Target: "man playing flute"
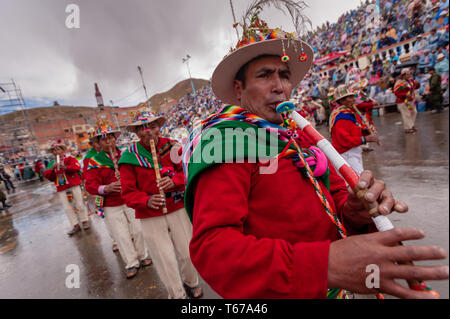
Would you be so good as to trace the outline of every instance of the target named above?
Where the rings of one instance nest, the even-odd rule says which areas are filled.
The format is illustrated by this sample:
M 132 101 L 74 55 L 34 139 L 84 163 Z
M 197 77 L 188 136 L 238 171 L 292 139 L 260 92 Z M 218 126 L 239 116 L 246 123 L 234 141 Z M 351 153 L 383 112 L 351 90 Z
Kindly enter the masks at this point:
M 50 142 L 49 152 L 53 154 L 55 159 L 48 164 L 46 171 L 44 171 L 44 177 L 49 180 L 55 183 L 57 193 L 72 227 L 72 228 L 68 233 L 69 237 L 81 231 L 81 228 L 78 221 L 80 221 L 84 230 L 89 229 L 89 220 L 86 206 L 84 203 L 81 188 L 81 183 L 80 174 L 81 166 L 75 157 L 65 154 L 66 150 L 65 144 L 61 140 Z M 72 202 L 74 200 L 78 210 L 79 211 L 75 212 Z
M 100 146 L 100 151 L 89 159 L 86 175 L 86 190 L 91 194 L 101 198 L 100 201 L 96 200 L 97 209 L 103 211 L 105 222 L 113 237 L 116 241 L 119 248 L 119 252 L 125 264 L 126 274 L 127 280 L 135 277 L 140 267 L 146 267 L 152 264 L 148 251 L 146 247 L 140 223 L 140 220 L 136 219 L 134 209 L 127 207 L 121 193 L 121 182 L 117 166 L 117 162 L 121 156 L 121 152 L 116 146 L 116 140 L 120 134 L 120 131 L 114 130 L 110 123 L 104 121 L 97 123 L 93 135 L 93 137 Z
M 139 142 L 133 143 L 123 154 L 119 162 L 122 188 L 122 195 L 127 205 L 136 210 L 136 218 L 140 219 L 146 242 L 150 249 L 152 258 L 159 276 L 167 290 L 169 299 L 179 299 L 188 297 L 195 298 L 201 297 L 203 293 L 199 283 L 198 275 L 190 259 L 188 246 L 192 233 L 192 226 L 184 208 L 183 197 L 185 181 L 181 161 L 174 162 L 178 153 L 177 142 L 164 137 L 159 137 L 160 129 L 167 120 L 163 117 L 156 117 L 148 109 L 142 109 L 133 117 L 133 122 L 127 128 L 139 137 Z M 158 162 L 154 164 L 150 140 L 154 140 Z M 162 177 L 158 182 L 154 167 L 160 168 Z M 181 277 L 178 265 L 176 254 L 178 255 L 181 265 Z M 167 213 L 163 214 L 163 207 L 167 208 Z M 165 195 L 160 194 L 161 188 Z
M 309 162 L 321 189 L 316 189 L 304 173 L 304 167 L 298 163 L 299 154 L 287 146 L 286 132 L 280 125 L 283 121 L 275 109 L 278 104 L 289 99 L 293 88 L 300 82 L 310 68 L 313 60 L 313 52 L 309 45 L 280 30 L 270 29 L 254 14 L 245 21 L 252 21 L 251 25 L 242 23 L 244 36 L 235 49 L 220 62 L 212 76 L 212 88 L 217 98 L 229 105 L 203 122 L 201 134 L 193 136 L 186 144 L 183 156 L 186 178 L 185 207 L 193 222 L 193 236 L 190 243 L 191 258 L 200 275 L 223 298 L 321 298 L 342 296 L 342 289 L 365 294 L 383 292 L 402 298 L 433 298 L 432 294 L 412 290 L 399 285 L 393 279 L 448 279 L 448 266 L 399 266 L 395 261 L 408 260 L 445 259 L 446 251 L 437 247 L 411 246 L 395 247 L 396 242 L 423 238 L 423 232 L 412 228 L 370 233 L 374 229 L 372 221 L 363 205 L 351 191 L 320 151 L 307 145 L 300 134 L 297 143 L 302 147 L 302 155 Z M 381 213 L 386 215 L 394 212 L 405 213 L 408 209 L 407 205 L 395 199 L 382 181 L 376 180 L 370 171 L 364 171 L 359 178 L 359 188 L 366 190 L 365 199 L 370 202 L 378 202 Z M 367 275 L 366 268 L 370 263 L 380 267 L 380 287 L 367 287 L 365 283 Z M 219 152 L 223 145 L 233 145 L 235 151 L 240 144 L 249 146 L 238 157 L 237 152 L 219 154 L 217 162 L 206 160 L 212 151 Z M 248 154 L 255 145 L 277 150 L 275 158 L 261 155 L 255 162 Z M 351 236 L 341 240 L 334 221 L 326 213 L 335 212 Z M 269 146 L 270 139 L 262 132 L 275 132 L 276 141 Z M 226 131 L 235 133 L 228 138 Z M 324 206 L 324 197 L 330 205 Z

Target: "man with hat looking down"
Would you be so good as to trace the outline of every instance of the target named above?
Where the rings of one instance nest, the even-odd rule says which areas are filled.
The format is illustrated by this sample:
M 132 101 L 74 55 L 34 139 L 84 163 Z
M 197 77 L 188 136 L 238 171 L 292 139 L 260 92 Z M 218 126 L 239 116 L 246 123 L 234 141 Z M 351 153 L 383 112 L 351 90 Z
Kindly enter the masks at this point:
M 159 136 L 160 129 L 167 120 L 162 116 L 157 117 L 149 109 L 140 109 L 133 117 L 133 122 L 126 128 L 131 132 L 136 134 L 139 138 L 139 142 L 133 143 L 123 154 L 119 162 L 121 179 L 122 194 L 127 206 L 135 209 L 136 216 L 141 222 L 143 232 L 159 277 L 167 290 L 169 299 L 198 298 L 203 294 L 196 271 L 190 260 L 188 244 L 192 234 L 192 226 L 184 208 L 183 198 L 184 188 L 184 175 L 180 161 L 174 162 L 178 154 L 177 142 L 167 138 Z M 151 140 L 154 144 L 157 164 L 153 159 Z M 155 168 L 160 170 L 161 179 L 157 180 Z M 181 264 L 181 277 L 178 267 L 176 252 Z
M 93 128 L 87 132 L 88 136 L 88 142 L 91 147 L 85 155 L 83 159 L 83 166 L 82 179 L 85 183 L 89 163 L 90 159 L 96 155 L 97 153 L 101 151 L 101 147 L 97 138 L 96 137 L 95 129 Z M 99 212 L 96 206 L 96 199 L 101 200 L 101 196 L 97 195 L 92 195 L 87 192 L 87 203 L 89 214 L 98 213 L 102 216 L 102 212 Z M 113 252 L 118 252 L 119 249 L 116 241 L 115 241 L 110 228 L 110 223 L 105 223 L 108 232 L 112 240 L 112 248 Z
M 117 163 L 121 156 L 121 152 L 116 146 L 116 140 L 120 134 L 120 131 L 114 130 L 109 122 L 104 121 L 97 123 L 93 137 L 100 146 L 99 152 L 89 159 L 86 176 L 86 190 L 91 194 L 97 196 L 96 204 L 98 210 L 103 212 L 107 226 L 113 237 L 117 242 L 120 254 L 125 264 L 127 280 L 135 277 L 139 268 L 150 266 L 152 262 L 147 251 L 140 223 L 135 217 L 134 209 L 127 207 L 121 194 L 121 182 Z
M 330 129 L 332 144 L 341 155 L 358 174 L 363 173 L 362 146 L 370 142 L 380 142 L 376 133 L 369 134 L 370 125 L 356 106 L 355 92 L 343 87 L 338 87 L 334 95 L 334 101 L 337 105 L 332 112 L 330 119 Z
M 183 161 L 187 182 L 185 196 L 185 207 L 193 222 L 193 235 L 190 245 L 191 258 L 200 275 L 223 298 L 322 298 L 343 296 L 341 288 L 363 294 L 384 292 L 403 298 L 432 298 L 431 294 L 419 292 L 398 285 L 394 279 L 416 276 L 425 280 L 433 278 L 448 279 L 448 267 L 424 267 L 414 266 L 407 270 L 394 262 L 409 256 L 413 259 L 442 259 L 446 255 L 440 248 L 411 246 L 393 247 L 394 242 L 422 238 L 424 233 L 415 229 L 401 229 L 364 235 L 374 226 L 367 211 L 324 157 L 301 135 L 296 139 L 302 152 L 292 152 L 286 139 L 286 130 L 280 126 L 282 119 L 275 109 L 278 104 L 289 99 L 293 88 L 301 81 L 310 68 L 313 60 L 313 52 L 309 45 L 280 30 L 269 29 L 266 23 L 252 13 L 250 23 L 244 24 L 244 35 L 238 46 L 219 63 L 212 76 L 212 88 L 217 98 L 229 105 L 202 122 L 201 133 L 190 138 L 183 150 Z M 407 205 L 395 200 L 383 182 L 374 179 L 371 171 L 364 171 L 359 178 L 359 186 L 366 191 L 366 199 L 371 202 L 378 201 L 383 214 L 408 211 Z M 312 166 L 322 193 L 352 236 L 341 240 L 337 228 L 330 218 L 313 185 L 304 174 L 304 168 L 298 161 L 300 156 L 306 158 Z M 380 266 L 380 287 L 376 289 L 366 287 L 366 267 L 372 263 Z M 274 160 L 269 164 L 264 153 L 255 160 L 248 155 L 255 144 L 278 150 Z M 223 152 L 213 162 L 208 159 L 214 149 L 214 156 L 229 145 L 237 147 L 241 144 L 250 146 L 238 156 L 236 151 Z M 276 129 L 277 140 L 269 146 L 264 131 L 272 132 Z M 228 130 L 234 134 L 227 138 Z

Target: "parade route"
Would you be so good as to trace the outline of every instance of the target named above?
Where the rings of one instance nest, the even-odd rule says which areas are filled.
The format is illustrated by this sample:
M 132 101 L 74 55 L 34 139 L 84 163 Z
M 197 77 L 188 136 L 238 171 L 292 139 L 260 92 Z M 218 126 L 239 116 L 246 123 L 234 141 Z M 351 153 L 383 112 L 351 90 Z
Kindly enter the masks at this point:
M 124 266 L 119 254 L 112 252 L 112 244 L 102 219 L 94 215 L 90 216 L 91 228 L 68 238 L 66 234 L 69 229 L 68 221 L 55 193 L 53 185 L 47 181 L 36 180 L 19 184 L 16 193 L 8 194 L 8 201 L 13 207 L 0 213 L 0 298 L 140 298 L 165 299 L 167 295 L 153 266 L 140 270 L 135 278 L 127 280 L 124 273 Z M 390 219 L 396 227 L 416 227 L 425 231 L 426 237 L 417 244 L 424 245 L 437 245 L 449 252 L 449 111 L 447 107 L 440 115 L 427 112 L 419 113 L 416 124 L 417 134 L 404 135 L 402 126 L 398 124 L 401 120 L 400 113 L 388 113 L 381 117 L 375 117 L 374 122 L 381 136 L 382 146 L 370 144 L 374 151 L 364 153 L 364 166 L 373 172 L 375 177 L 384 181 L 397 199 L 406 202 L 409 206 L 409 212 L 403 215 L 397 214 L 391 215 Z M 78 265 L 80 272 L 80 288 L 67 288 L 66 281 L 69 274 L 66 270 L 67 265 Z M 449 298 L 449 281 L 429 282 L 432 288 L 439 292 L 441 298 Z M 217 294 L 201 279 L 205 298 L 220 298 Z M 448 263 L 448 257 L 444 260 L 425 263 L 443 265 Z M 320 126 L 319 130 L 328 138 L 327 128 Z

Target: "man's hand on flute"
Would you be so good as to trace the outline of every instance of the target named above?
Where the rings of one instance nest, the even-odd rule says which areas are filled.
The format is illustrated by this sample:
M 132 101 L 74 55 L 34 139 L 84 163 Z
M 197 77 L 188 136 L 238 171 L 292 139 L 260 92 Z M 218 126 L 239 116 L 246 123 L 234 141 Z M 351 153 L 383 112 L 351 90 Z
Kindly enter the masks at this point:
M 399 298 L 434 298 L 434 294 L 416 291 L 398 284 L 394 279 L 417 280 L 444 280 L 449 278 L 448 266 L 431 266 L 399 265 L 398 262 L 404 262 L 422 260 L 437 260 L 446 258 L 446 251 L 440 247 L 432 246 L 399 246 L 399 242 L 403 241 L 423 239 L 425 235 L 423 231 L 415 228 L 396 228 L 391 230 L 362 235 L 356 235 L 330 243 L 328 267 L 328 288 L 343 288 L 360 294 L 386 293 Z M 359 189 L 366 191 L 364 198 L 367 202 L 372 203 L 376 201 L 379 205 L 379 213 L 387 215 L 394 211 L 401 213 L 407 212 L 408 206 L 404 203 L 393 198 L 392 194 L 385 186 L 384 182 L 374 179 L 371 171 L 364 171 L 360 176 L 358 184 Z M 345 222 L 356 228 L 364 226 L 371 222 L 370 216 L 364 205 L 350 189 L 349 196 L 345 205 L 343 214 Z M 369 275 L 373 273 L 373 270 L 368 270 L 368 265 L 375 265 L 379 270 L 379 286 L 372 288 L 367 285 Z
M 108 193 L 121 192 L 121 186 L 120 181 L 116 181 L 109 184 L 105 187 L 104 192 L 108 194 Z
M 360 190 L 365 191 L 364 199 L 369 203 L 378 202 L 379 213 L 383 215 L 387 215 L 394 211 L 400 213 L 404 213 L 408 211 L 408 207 L 404 202 L 395 200 L 390 190 L 386 189 L 386 185 L 383 181 L 375 179 L 371 171 L 366 170 L 361 173 L 357 186 Z M 351 188 L 348 188 L 349 195 L 347 201 L 344 206 L 344 218 L 347 224 L 349 224 L 355 228 L 360 228 L 372 222 L 371 216 L 360 199 L 356 195 Z
M 169 176 L 164 176 L 166 177 L 162 177 L 157 183 L 158 188 L 163 189 L 161 190 L 165 191 L 169 190 L 175 187 L 175 185 L 173 181 Z
M 155 195 L 151 195 L 147 202 L 147 207 L 151 209 L 158 209 L 164 205 L 165 201 L 165 196 L 163 195 L 157 194 L 153 194 Z
M 381 146 L 381 140 L 380 142 L 378 135 L 376 133 L 372 133 L 374 134 L 371 134 L 365 137 L 366 141 L 369 142 L 375 142 L 379 145 Z

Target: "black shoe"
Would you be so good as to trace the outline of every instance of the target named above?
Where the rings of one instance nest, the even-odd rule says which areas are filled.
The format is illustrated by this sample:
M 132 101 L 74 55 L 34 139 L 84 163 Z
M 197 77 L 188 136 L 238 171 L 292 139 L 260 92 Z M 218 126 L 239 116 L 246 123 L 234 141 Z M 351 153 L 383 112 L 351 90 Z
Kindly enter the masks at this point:
M 68 232 L 67 235 L 72 236 L 77 233 L 80 232 L 81 232 L 81 228 L 78 224 L 74 226 L 73 229 Z

